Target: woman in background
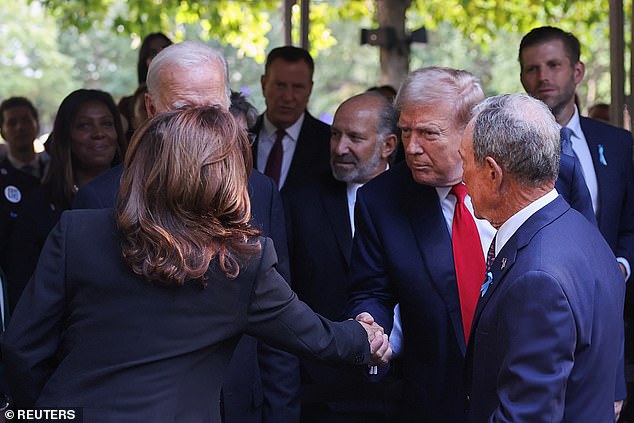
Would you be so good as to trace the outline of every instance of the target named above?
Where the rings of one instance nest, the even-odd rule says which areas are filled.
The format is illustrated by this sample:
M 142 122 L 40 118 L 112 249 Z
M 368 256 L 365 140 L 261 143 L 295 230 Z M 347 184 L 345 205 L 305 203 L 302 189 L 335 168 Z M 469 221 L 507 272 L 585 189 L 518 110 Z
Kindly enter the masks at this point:
M 241 335 L 245 333 L 295 353 L 359 365 L 369 362 L 371 353 L 380 361 L 389 351 L 389 343 L 381 328 L 349 320 L 335 324 L 315 314 L 299 300 L 276 270 L 276 253 L 270 240 L 259 237 L 259 231 L 251 225 L 247 180 L 252 161 L 247 137 L 229 113 L 215 107 L 201 107 L 158 114 L 135 132 L 126 160 L 116 209 L 66 211 L 49 237 L 33 277 L 17 307 L 3 341 L 3 356 L 8 369 L 9 385 L 18 408 L 82 407 L 84 421 L 123 422 L 220 422 L 219 396 L 225 369 Z
M 121 162 L 126 144 L 121 122 L 116 106 L 110 94 L 97 90 L 80 89 L 69 94 L 62 102 L 57 113 L 53 129 L 46 143 L 49 154 L 51 158 L 49 168 L 42 185 L 27 194 L 14 222 L 7 254 L 8 261 L 5 271 L 7 276 L 10 306 L 12 310 L 32 273 L 47 235 L 56 223 L 64 210 L 70 209 L 74 195 L 81 186 L 115 165 Z
M 138 88 L 132 96 L 126 96 L 121 98 L 118 104 L 119 110 L 124 119 L 124 125 L 126 129 L 126 137 L 129 142 L 136 127 L 134 122 L 135 110 L 135 103 L 136 95 L 140 87 L 145 86 L 150 63 L 161 50 L 174 43 L 165 34 L 158 32 L 148 34 L 143 40 L 139 50 L 137 65 Z

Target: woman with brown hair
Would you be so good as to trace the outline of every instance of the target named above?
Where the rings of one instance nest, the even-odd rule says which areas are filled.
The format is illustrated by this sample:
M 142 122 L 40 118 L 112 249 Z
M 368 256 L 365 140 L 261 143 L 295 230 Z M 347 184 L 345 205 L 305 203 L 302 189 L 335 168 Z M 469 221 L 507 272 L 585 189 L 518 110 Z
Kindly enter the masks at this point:
M 390 354 L 389 345 L 381 328 L 352 321 L 333 323 L 315 314 L 299 300 L 275 269 L 276 257 L 272 243 L 251 226 L 247 182 L 252 162 L 247 137 L 228 112 L 214 107 L 201 107 L 160 114 L 149 120 L 135 133 L 126 160 L 116 209 L 66 211 L 48 239 L 33 278 L 24 293 L 3 340 L 3 350 L 11 392 L 18 408 L 82 407 L 84 421 L 125 422 L 220 422 L 219 396 L 224 371 L 241 334 L 247 333 L 291 352 L 359 365 L 369 362 L 371 353 L 380 362 Z

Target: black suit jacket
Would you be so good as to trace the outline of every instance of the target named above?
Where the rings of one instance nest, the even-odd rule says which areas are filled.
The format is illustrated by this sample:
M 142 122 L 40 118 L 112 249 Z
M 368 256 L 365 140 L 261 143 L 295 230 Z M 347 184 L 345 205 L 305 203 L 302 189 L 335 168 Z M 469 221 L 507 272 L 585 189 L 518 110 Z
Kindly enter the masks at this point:
M 25 195 L 39 185 L 39 180 L 30 175 L 15 169 L 6 158 L 0 162 L 0 265 L 6 266 L 6 250 L 10 234 L 18 209 L 24 201 Z
M 46 184 L 39 186 L 32 191 L 28 193 L 17 213 L 10 238 L 5 270 L 7 278 L 7 286 L 9 298 L 9 302 L 11 309 L 15 307 L 36 266 L 42 248 L 49 233 L 61 216 L 62 210 L 57 209 L 50 199 L 50 186 Z
M 197 281 L 187 281 L 183 287 L 161 287 L 148 282 L 134 273 L 123 259 L 113 210 L 77 210 L 64 213 L 48 239 L 33 277 L 22 297 L 3 340 L 3 353 L 8 367 L 11 390 L 19 408 L 82 407 L 85 421 L 124 422 L 220 422 L 219 394 L 228 363 L 241 335 L 247 333 L 294 352 L 358 365 L 370 360 L 366 331 L 357 322 L 332 323 L 316 315 L 298 299 L 275 269 L 275 251 L 268 240 L 261 238 L 262 251 L 251 258 L 240 258 L 240 275 L 234 280 L 228 280 L 212 261 L 204 289 Z
M 560 164 L 559 173 L 555 185 L 557 191 L 572 207 L 578 211 L 592 223 L 596 225 L 596 219 L 592 205 L 590 194 L 584 180 L 581 165 L 575 157 L 564 154 L 560 154 Z
M 304 121 L 301 128 L 287 177 L 281 191 L 283 193 L 288 189 L 299 186 L 319 177 L 321 174 L 330 170 L 330 126 L 315 118 L 306 111 Z M 253 144 L 252 149 L 254 161 L 254 167 L 258 168 L 260 164 L 257 162 L 258 158 L 258 137 Z M 259 136 L 263 123 L 263 115 L 260 115 L 255 126 L 250 130 Z
M 352 231 L 349 218 L 345 183 L 335 180 L 330 173 L 324 174 L 315 182 L 286 191 L 284 198 L 292 278 L 295 282 L 293 288 L 300 298 L 309 304 L 313 309 L 329 319 L 338 319 L 343 317 L 347 296 L 350 258 L 352 247 Z
M 295 422 L 299 420 L 299 374 L 297 358 L 287 353 L 258 342 L 255 338 L 244 336 L 240 341 L 228 368 L 228 376 L 223 387 L 224 413 L 226 423 Z M 249 177 L 249 193 L 251 201 L 253 223 L 262 230 L 265 235 L 272 238 L 278 253 L 278 270 L 286 280 L 290 280 L 285 228 L 282 202 L 274 182 L 254 169 Z M 78 192 L 73 204 L 73 209 L 90 208 L 105 208 L 114 207 L 119 190 L 120 179 L 123 171 L 123 166 L 119 165 L 85 185 Z
M 350 259 L 352 248 L 352 233 L 347 201 L 347 184 L 336 180 L 329 171 L 313 182 L 286 191 L 283 198 L 285 207 L 293 288 L 299 298 L 321 315 L 334 320 L 344 319 L 350 279 Z M 335 422 L 345 416 L 351 421 L 384 421 L 386 414 L 383 400 L 392 386 L 391 379 L 384 382 L 370 381 L 366 371 L 361 372 L 348 366 L 329 365 L 309 359 L 302 359 L 300 363 L 302 372 L 302 417 L 308 421 Z
M 400 303 L 404 344 L 402 354 L 403 390 L 400 422 L 433 423 L 439 422 L 460 423 L 464 421 L 463 403 L 464 399 L 463 374 L 465 343 L 453 258 L 451 239 L 436 190 L 432 187 L 416 183 L 406 163 L 400 163 L 370 181 L 358 190 L 355 211 L 355 233 L 351 263 L 352 281 L 347 316 L 352 317 L 363 311 L 368 311 L 387 332 L 391 331 L 395 304 Z

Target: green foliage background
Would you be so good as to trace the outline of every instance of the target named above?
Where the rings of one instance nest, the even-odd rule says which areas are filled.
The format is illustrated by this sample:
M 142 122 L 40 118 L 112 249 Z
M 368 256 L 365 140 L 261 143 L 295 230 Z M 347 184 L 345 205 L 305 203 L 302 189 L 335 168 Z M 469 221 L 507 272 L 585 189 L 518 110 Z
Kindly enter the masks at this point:
M 193 2 L 177 0 L 126 1 L 120 0 L 0 0 L 0 99 L 21 94 L 32 99 L 41 111 L 43 132 L 49 129 L 58 104 L 72 90 L 83 87 L 104 89 L 117 98 L 131 94 L 136 87 L 136 62 L 141 38 L 150 32 L 163 31 L 175 41 L 198 39 L 223 50 L 229 62 L 232 89 L 245 91 L 259 110 L 264 108 L 259 81 L 266 52 L 282 43 L 282 20 L 279 0 L 208 0 Z M 410 69 L 430 65 L 445 65 L 469 70 L 480 77 L 487 94 L 522 91 L 517 60 L 517 46 L 522 35 L 532 27 L 553 24 L 574 32 L 583 44 L 582 54 L 587 70 L 586 79 L 579 92 L 583 108 L 597 101 L 609 102 L 609 67 L 608 0 L 571 1 L 499 0 L 414 0 L 408 11 L 406 29 L 412 30 L 422 25 L 428 27 L 429 43 L 412 45 Z M 315 115 L 331 115 L 342 100 L 380 82 L 380 72 L 377 47 L 359 45 L 360 29 L 376 27 L 376 3 L 372 0 L 313 0 L 311 4 L 311 49 L 316 61 L 315 85 L 309 108 Z M 299 9 L 293 11 L 294 39 L 299 40 Z

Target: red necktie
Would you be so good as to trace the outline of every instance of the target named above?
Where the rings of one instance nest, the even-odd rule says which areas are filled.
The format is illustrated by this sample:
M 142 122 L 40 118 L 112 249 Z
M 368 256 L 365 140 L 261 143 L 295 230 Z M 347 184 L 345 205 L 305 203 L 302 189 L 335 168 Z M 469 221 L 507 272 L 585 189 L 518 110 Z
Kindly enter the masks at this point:
M 471 214 L 465 205 L 464 200 L 467 192 L 464 184 L 460 183 L 452 187 L 451 193 L 457 198 L 452 225 L 452 244 L 454 260 L 462 317 L 465 340 L 468 341 L 470 329 L 480 293 L 482 282 L 482 276 L 485 272 L 485 261 L 479 236 L 475 222 Z
M 278 129 L 276 133 L 277 134 L 275 142 L 270 152 L 265 169 L 264 174 L 274 179 L 277 185 L 279 186 L 283 156 L 283 146 L 282 141 L 286 133 L 284 129 Z

